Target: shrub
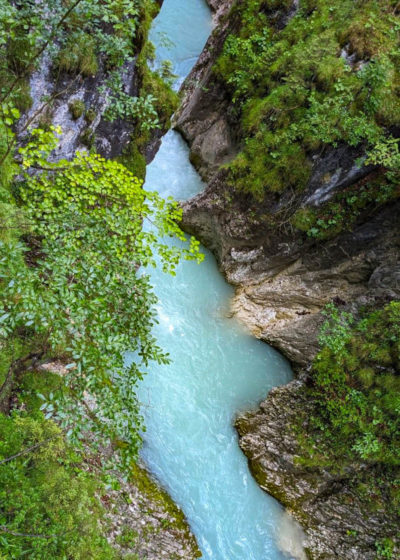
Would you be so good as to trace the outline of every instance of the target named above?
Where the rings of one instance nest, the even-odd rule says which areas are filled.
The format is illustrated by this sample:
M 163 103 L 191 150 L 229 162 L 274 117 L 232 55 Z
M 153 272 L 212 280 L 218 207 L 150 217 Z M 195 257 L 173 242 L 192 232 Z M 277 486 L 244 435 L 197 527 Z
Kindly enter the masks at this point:
M 80 118 L 83 114 L 85 110 L 85 106 L 84 102 L 80 99 L 73 99 L 69 104 L 69 109 L 74 120 L 76 120 Z
M 330 307 L 328 318 L 322 329 L 320 339 L 322 348 L 314 360 L 312 374 L 313 388 L 309 395 L 316 403 L 319 411 L 318 426 L 325 435 L 325 445 L 332 445 L 331 437 L 338 449 L 346 455 L 357 456 L 365 461 L 400 466 L 400 422 L 399 418 L 400 402 L 400 379 L 398 373 L 400 366 L 400 303 L 394 301 L 379 310 L 372 311 L 356 322 L 349 314 L 341 313 L 334 307 Z
M 116 556 L 104 537 L 99 533 L 99 523 L 104 522 L 103 512 L 96 495 L 103 487 L 90 475 L 79 468 L 80 458 L 66 446 L 61 431 L 53 422 L 44 420 L 41 416 L 34 418 L 15 413 L 10 417 L 0 416 L 0 461 L 4 461 L 0 469 L 0 510 L 1 526 L 7 530 L 0 530 L 0 540 L 2 553 L 8 558 L 22 558 L 26 556 L 33 560 L 48 558 L 63 560 L 67 557 L 82 560 L 89 558 L 110 560 Z M 16 454 L 16 459 L 8 459 Z
M 315 211 L 311 209 L 305 208 L 299 208 L 294 215 L 291 220 L 292 225 L 298 229 L 302 231 L 308 231 L 312 228 L 315 223 L 316 219 Z
M 81 32 L 76 32 L 69 35 L 65 44 L 58 54 L 56 60 L 56 64 L 60 71 L 77 74 L 81 73 L 85 76 L 92 76 L 96 74 L 98 70 L 98 65 L 95 41 L 92 36 L 87 33 Z
M 86 110 L 85 115 L 85 119 L 86 121 L 89 125 L 92 124 L 96 117 L 96 111 L 92 108 L 90 108 Z

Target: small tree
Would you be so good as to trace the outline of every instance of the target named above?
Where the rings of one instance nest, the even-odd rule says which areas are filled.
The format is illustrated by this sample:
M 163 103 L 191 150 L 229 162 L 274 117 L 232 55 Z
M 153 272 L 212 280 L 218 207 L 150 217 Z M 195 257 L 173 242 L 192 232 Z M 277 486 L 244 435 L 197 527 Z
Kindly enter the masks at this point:
M 55 415 L 75 443 L 94 433 L 95 446 L 111 444 L 118 453 L 113 455 L 113 462 L 126 466 L 135 458 L 140 441 L 139 432 L 141 424 L 135 386 L 150 361 L 167 362 L 167 356 L 157 345 L 152 333 L 152 327 L 156 320 L 153 307 L 156 300 L 145 267 L 155 266 L 157 258 L 165 271 L 173 273 L 180 256 L 200 260 L 197 241 L 193 239 L 185 250 L 163 242 L 164 236 L 186 238 L 177 225 L 181 213 L 176 203 L 144 190 L 140 181 L 120 163 L 106 160 L 96 154 L 78 154 L 72 162 L 48 163 L 48 155 L 57 143 L 53 131 L 47 132 L 38 129 L 32 132 L 32 140 L 20 152 L 23 167 L 27 170 L 24 181 L 18 184 L 18 196 L 29 225 L 28 242 L 15 241 L 0 244 L 0 288 L 3 294 L 0 309 L 0 335 L 4 340 L 21 332 L 34 341 L 27 356 L 22 356 L 25 369 L 61 356 L 67 364 L 63 389 L 51 395 L 50 400 L 43 405 L 47 418 Z M 136 360 L 127 366 L 124 355 L 128 349 L 134 352 Z M 152 224 L 150 228 L 142 228 L 145 220 Z M 32 176 L 32 168 L 39 171 Z

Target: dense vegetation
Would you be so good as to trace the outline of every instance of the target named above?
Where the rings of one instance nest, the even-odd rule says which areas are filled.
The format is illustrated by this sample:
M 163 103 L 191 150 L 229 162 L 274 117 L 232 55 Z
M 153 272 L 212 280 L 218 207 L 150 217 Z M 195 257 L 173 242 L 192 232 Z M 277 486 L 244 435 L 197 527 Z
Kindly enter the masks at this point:
M 400 362 L 400 303 L 394 301 L 384 307 L 367 313 L 358 321 L 350 314 L 331 306 L 328 320 L 324 325 L 320 335 L 321 350 L 315 359 L 312 372 L 312 386 L 310 393 L 318 408 L 318 416 L 313 419 L 316 427 L 324 432 L 323 436 L 330 445 L 334 441 L 335 453 L 350 457 L 358 457 L 363 460 L 400 468 L 400 378 L 399 374 Z
M 326 310 L 327 319 L 322 328 L 320 336 L 321 349 L 314 360 L 308 386 L 305 390 L 308 404 L 307 412 L 299 416 L 299 423 L 295 428 L 301 447 L 301 452 L 298 461 L 305 466 L 326 469 L 334 475 L 345 478 L 352 492 L 361 502 L 365 511 L 372 514 L 379 509 L 396 519 L 400 518 L 400 335 L 400 303 L 394 301 L 381 307 L 363 310 L 358 318 L 331 305 Z M 387 534 L 393 535 L 376 542 L 377 558 L 393 558 L 394 538 L 398 541 L 395 527 L 388 527 Z M 357 540 L 357 534 L 349 536 Z
M 106 492 L 105 486 L 81 467 L 82 459 L 66 442 L 62 432 L 53 421 L 45 420 L 39 409 L 42 402 L 35 392 L 47 393 L 60 384 L 60 379 L 55 375 L 33 372 L 25 375 L 20 385 L 19 403 L 24 405 L 24 410 L 15 411 L 10 416 L 0 415 L 0 519 L 0 558 L 18 559 L 26 557 L 37 560 L 48 558 L 100 559 L 111 560 L 118 557 L 101 534 L 101 523 L 105 524 L 104 514 L 97 496 Z
M 236 113 L 240 120 L 241 151 L 229 165 L 230 184 L 235 188 L 250 193 L 260 201 L 288 190 L 298 194 L 305 189 L 312 169 L 312 155 L 322 155 L 329 146 L 334 147 L 344 143 L 361 149 L 359 166 L 371 162 L 386 171 L 363 188 L 362 192 L 347 191 L 328 206 L 317 210 L 301 209 L 292 219 L 293 225 L 315 237 L 325 237 L 351 225 L 363 210 L 377 200 L 380 205 L 399 196 L 399 159 L 397 134 L 400 123 L 399 69 L 400 45 L 399 4 L 394 0 L 342 0 L 333 3 L 325 0 L 300 0 L 297 11 L 291 1 L 246 0 L 235 5 L 236 31 L 227 38 L 216 68 L 217 75 L 224 80 L 231 94 Z
M 140 444 L 141 417 L 134 387 L 152 361 L 165 362 L 169 359 L 152 336 L 155 297 L 145 267 L 160 266 L 171 274 L 180 258 L 200 259 L 197 242 L 193 240 L 183 249 L 169 247 L 163 239 L 174 236 L 187 239 L 176 224 L 181 214 L 175 202 L 143 190 L 144 159 L 141 152 L 156 128 L 165 127 L 177 100 L 164 78 L 171 79 L 167 67 L 155 74 L 146 67 L 153 50 L 146 37 L 157 8 L 156 2 L 135 0 L 19 2 L 0 1 L 0 322 L 0 558 L 119 559 L 102 534 L 107 526 L 99 499 L 106 491 L 106 482 L 114 484 L 107 469 L 116 469 L 130 477 Z M 106 88 L 101 92 L 109 101 L 105 118 L 131 120 L 135 131 L 129 152 L 119 161 L 106 160 L 94 152 L 77 153 L 71 161 L 53 159 L 61 130 L 51 126 L 51 99 L 45 99 L 33 121 L 25 124 L 22 146 L 14 131 L 21 113 L 30 107 L 29 76 L 45 56 L 50 59 L 55 82 L 63 72 L 71 85 L 99 73 Z M 122 93 L 121 84 L 125 64 L 137 56 L 139 94 L 135 97 Z M 84 116 L 88 126 L 96 118 L 93 109 L 74 99 L 68 108 L 75 120 Z M 100 453 L 104 472 L 93 476 L 86 461 Z M 128 365 L 123 357 L 128 348 L 137 358 Z

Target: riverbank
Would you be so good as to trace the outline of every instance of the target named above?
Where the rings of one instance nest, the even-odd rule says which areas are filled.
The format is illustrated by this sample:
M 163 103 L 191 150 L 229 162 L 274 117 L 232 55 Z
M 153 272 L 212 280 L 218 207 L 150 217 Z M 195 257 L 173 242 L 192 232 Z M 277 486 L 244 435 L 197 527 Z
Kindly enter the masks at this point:
M 310 383 L 310 370 L 319 347 L 318 336 L 325 317 L 322 313 L 327 303 L 334 303 L 342 311 L 357 316 L 362 309 L 380 309 L 385 302 L 399 299 L 399 261 L 398 200 L 368 208 L 360 213 L 354 223 L 322 238 L 309 237 L 297 228 L 299 215 L 305 217 L 319 211 L 319 207 L 341 192 L 355 193 L 376 176 L 377 170 L 367 166 L 358 169 L 355 163 L 360 156 L 360 150 L 341 144 L 310 155 L 311 175 L 304 190 L 296 191 L 291 186 L 279 193 L 270 193 L 258 198 L 242 189 L 234 188 L 228 167 L 244 147 L 242 125 L 232 98 L 232 89 L 222 78 L 217 66 L 227 37 L 239 32 L 241 24 L 236 8 L 229 12 L 232 2 L 223 2 L 226 14 L 214 32 L 187 82 L 185 97 L 174 123 L 191 147 L 191 160 L 207 182 L 205 191 L 183 205 L 185 229 L 199 237 L 215 254 L 222 272 L 236 290 L 231 311 L 259 338 L 273 345 L 289 358 L 300 380 L 272 391 L 258 411 L 239 417 L 237 424 L 241 446 L 260 485 L 287 506 L 306 530 L 308 555 L 314 559 L 352 558 L 395 557 L 396 518 L 375 495 L 374 483 L 381 476 L 367 469 L 365 478 L 363 461 L 359 459 L 351 463 L 342 458 L 345 475 L 332 472 L 332 467 L 304 466 L 301 462 L 307 455 L 303 439 L 316 437 L 306 424 L 299 427 L 297 422 L 309 405 L 311 414 L 317 413 L 301 388 Z M 294 15 L 293 9 L 282 6 L 276 10 L 264 11 L 262 16 L 280 31 Z
M 154 479 L 142 463 L 134 466 L 131 476 L 127 482 L 119 478 L 120 489 L 116 490 L 111 490 L 101 499 L 105 508 L 107 522 L 106 533 L 110 542 L 123 558 L 128 557 L 130 553 L 137 558 L 149 560 L 158 560 L 162 558 L 178 560 L 194 560 L 201 557 L 201 553 L 184 515 L 181 509 L 176 505 L 168 494 Z

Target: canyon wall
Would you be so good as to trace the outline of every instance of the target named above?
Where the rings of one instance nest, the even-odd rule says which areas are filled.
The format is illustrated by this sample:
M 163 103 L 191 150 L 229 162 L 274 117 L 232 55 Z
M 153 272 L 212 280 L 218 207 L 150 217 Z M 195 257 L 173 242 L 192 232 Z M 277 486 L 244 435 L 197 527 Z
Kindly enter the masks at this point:
M 322 311 L 328 302 L 355 315 L 365 305 L 381 305 L 387 301 L 400 298 L 400 240 L 398 224 L 400 202 L 378 205 L 362 213 L 354 225 L 325 240 L 309 239 L 293 228 L 287 216 L 299 209 L 315 209 L 346 188 L 360 185 L 382 172 L 378 167 L 359 165 L 362 148 L 353 148 L 343 143 L 311 155 L 312 172 L 306 188 L 299 193 L 288 189 L 278 198 L 266 195 L 262 201 L 230 187 L 225 166 L 241 150 L 238 120 L 227 87 L 213 70 L 226 38 L 240 23 L 232 1 L 219 2 L 216 28 L 185 85 L 183 102 L 175 118 L 175 127 L 190 145 L 191 160 L 207 184 L 205 191 L 183 204 L 185 229 L 194 234 L 215 254 L 221 270 L 235 289 L 232 312 L 255 336 L 279 349 L 291 362 L 297 375 L 297 380 L 270 393 L 259 409 L 240 416 L 237 421 L 240 444 L 261 487 L 282 502 L 304 527 L 307 539 L 305 545 L 311 559 L 372 559 L 376 558 L 375 543 L 389 534 L 394 537 L 396 522 L 379 505 L 374 512 L 368 511 L 352 490 L 349 481 L 367 466 L 360 463 L 352 465 L 344 476 L 333 476 L 322 468 L 307 468 L 299 464 L 300 447 L 292 428 L 298 413 L 308 409 L 302 389 L 307 380 L 309 368 L 318 348 L 318 334 L 324 318 Z M 278 14 L 279 26 L 294 12 L 295 4 L 286 15 Z

